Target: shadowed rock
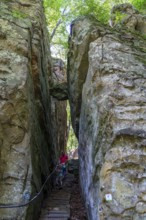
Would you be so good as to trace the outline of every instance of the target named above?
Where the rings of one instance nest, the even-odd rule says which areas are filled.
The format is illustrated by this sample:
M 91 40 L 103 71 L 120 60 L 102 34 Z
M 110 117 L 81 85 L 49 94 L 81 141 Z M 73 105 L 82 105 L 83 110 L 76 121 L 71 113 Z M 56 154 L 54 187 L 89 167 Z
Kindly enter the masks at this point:
M 42 1 L 38 0 L 25 0 L 9 1 L 1 0 L 0 5 L 0 51 L 0 140 L 0 204 L 23 204 L 28 202 L 29 198 L 33 198 L 38 193 L 57 160 L 58 152 L 64 149 L 66 145 L 67 134 L 67 124 L 66 103 L 62 102 L 55 102 L 49 92 L 49 80 L 51 77 L 51 58 L 49 50 L 48 33 L 46 25 Z M 6 209 L 0 209 L 0 219 L 11 219 L 15 220 L 34 219 L 38 219 L 41 202 L 43 198 L 43 191 L 33 204 L 22 208 Z
M 50 90 L 50 95 L 51 95 L 58 100 L 61 100 L 59 101 L 63 100 L 67 100 L 68 98 L 68 93 L 67 82 L 63 82 L 63 83 L 56 84 L 51 87 Z

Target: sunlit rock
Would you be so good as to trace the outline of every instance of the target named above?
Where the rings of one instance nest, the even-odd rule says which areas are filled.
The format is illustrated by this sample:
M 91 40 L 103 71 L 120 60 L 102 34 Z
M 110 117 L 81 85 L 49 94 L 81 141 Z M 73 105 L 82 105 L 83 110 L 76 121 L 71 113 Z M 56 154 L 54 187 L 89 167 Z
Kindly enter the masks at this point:
M 143 36 L 143 32 L 138 34 L 131 33 L 128 29 L 119 31 L 104 26 L 98 22 L 91 18 L 83 17 L 74 21 L 72 25 L 70 41 L 70 47 L 68 60 L 69 98 L 71 105 L 73 125 L 79 140 L 80 176 L 83 194 L 88 212 L 88 218 L 91 220 L 111 220 L 132 219 L 137 220 L 144 219 L 146 215 L 145 202 L 146 184 L 146 154 L 145 150 L 146 144 L 146 66 L 145 58 L 146 54 L 146 41 Z

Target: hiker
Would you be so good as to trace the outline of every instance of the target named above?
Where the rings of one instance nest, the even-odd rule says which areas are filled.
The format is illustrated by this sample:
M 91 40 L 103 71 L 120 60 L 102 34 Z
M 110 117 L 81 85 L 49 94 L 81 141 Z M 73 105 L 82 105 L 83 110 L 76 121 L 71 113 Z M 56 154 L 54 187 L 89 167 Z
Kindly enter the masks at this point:
M 63 174 L 62 166 L 59 164 L 57 167 L 56 172 L 56 176 L 57 174 L 56 179 L 55 185 L 59 187 L 60 188 L 62 188 L 64 175 Z
M 66 173 L 66 167 L 68 160 L 68 156 L 63 152 L 62 152 L 60 157 L 59 158 L 59 163 L 61 164 L 63 172 L 63 175 L 67 174 Z

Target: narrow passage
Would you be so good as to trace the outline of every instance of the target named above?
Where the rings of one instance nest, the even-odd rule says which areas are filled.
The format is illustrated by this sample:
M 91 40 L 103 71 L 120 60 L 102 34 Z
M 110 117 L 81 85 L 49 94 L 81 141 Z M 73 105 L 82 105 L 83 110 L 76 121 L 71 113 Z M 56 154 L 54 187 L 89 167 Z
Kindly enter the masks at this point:
M 63 181 L 63 184 L 61 188 L 59 187 L 55 187 L 45 200 L 42 207 L 40 218 L 39 220 L 86 220 L 86 214 L 81 197 L 80 192 L 78 173 L 79 172 L 78 167 L 78 160 L 71 160 L 70 162 L 69 160 L 69 165 L 68 169 L 69 171 Z

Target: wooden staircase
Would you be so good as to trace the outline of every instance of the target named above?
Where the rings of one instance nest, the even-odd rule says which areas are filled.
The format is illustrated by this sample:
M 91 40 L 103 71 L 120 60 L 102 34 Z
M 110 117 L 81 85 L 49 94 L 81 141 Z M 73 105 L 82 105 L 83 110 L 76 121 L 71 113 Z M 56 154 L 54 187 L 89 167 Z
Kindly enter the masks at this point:
M 74 172 L 72 174 L 68 172 L 63 182 L 63 185 L 61 189 L 57 188 L 52 191 L 50 195 L 48 195 L 48 196 L 45 201 L 44 201 L 39 220 L 69 220 L 70 216 L 70 200 L 72 189 L 75 179 Z M 74 170 L 74 163 L 71 163 L 71 169 Z M 76 162 L 75 169 L 76 171 L 77 169 L 77 164 Z
M 62 189 L 60 190 L 53 190 L 51 195 L 48 197 L 44 203 L 41 214 L 40 219 L 41 220 L 68 220 L 70 216 L 70 200 L 71 190 Z

